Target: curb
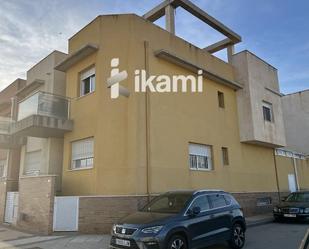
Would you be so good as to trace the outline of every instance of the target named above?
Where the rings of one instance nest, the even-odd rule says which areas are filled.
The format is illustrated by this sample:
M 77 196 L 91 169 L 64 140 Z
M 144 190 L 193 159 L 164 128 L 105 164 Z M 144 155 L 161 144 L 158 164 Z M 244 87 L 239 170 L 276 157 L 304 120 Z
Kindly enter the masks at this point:
M 260 220 L 256 221 L 247 221 L 247 227 L 253 227 L 266 224 L 271 223 L 275 220 L 274 219 L 273 217 L 267 217 L 269 218 L 264 218 Z

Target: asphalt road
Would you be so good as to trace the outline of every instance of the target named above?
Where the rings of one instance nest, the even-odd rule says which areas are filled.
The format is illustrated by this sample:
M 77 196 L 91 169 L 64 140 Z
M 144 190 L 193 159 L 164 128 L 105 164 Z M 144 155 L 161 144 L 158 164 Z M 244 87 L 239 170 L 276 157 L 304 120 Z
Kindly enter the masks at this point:
M 264 225 L 248 228 L 246 235 L 246 244 L 244 249 L 298 249 L 306 233 L 309 228 L 309 223 L 306 224 L 302 223 L 270 223 Z M 206 249 L 228 249 L 229 247 L 225 245 L 217 245 Z

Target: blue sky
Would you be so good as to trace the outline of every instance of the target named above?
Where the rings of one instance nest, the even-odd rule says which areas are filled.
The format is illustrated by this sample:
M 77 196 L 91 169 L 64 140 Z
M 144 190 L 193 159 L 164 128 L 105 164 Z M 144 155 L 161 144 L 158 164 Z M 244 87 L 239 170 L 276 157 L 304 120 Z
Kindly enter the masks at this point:
M 36 0 L 1 0 L 0 17 L 0 90 L 19 77 L 25 78 L 25 72 L 38 61 L 54 50 L 67 51 L 67 39 L 100 14 L 121 13 L 135 13 L 141 15 L 162 1 L 159 0 Z M 274 66 L 279 70 L 279 76 L 281 92 L 288 93 L 309 89 L 309 2 L 305 0 L 294 1 L 290 0 L 191 0 L 193 2 L 242 36 L 243 42 L 236 46 L 236 51 L 248 49 Z M 176 14 L 176 34 L 201 48 L 219 40 L 222 36 L 178 7 Z M 162 20 L 158 20 L 158 25 L 162 25 Z M 222 53 L 217 56 L 224 57 Z

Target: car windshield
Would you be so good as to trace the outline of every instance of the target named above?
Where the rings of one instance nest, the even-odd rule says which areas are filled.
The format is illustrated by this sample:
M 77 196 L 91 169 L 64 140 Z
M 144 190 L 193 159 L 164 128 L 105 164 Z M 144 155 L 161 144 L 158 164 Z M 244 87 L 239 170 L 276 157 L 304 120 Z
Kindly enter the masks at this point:
M 293 193 L 291 194 L 287 197 L 285 201 L 288 202 L 309 202 L 309 193 Z
M 152 200 L 152 201 L 141 210 L 143 212 L 168 213 L 178 213 L 185 207 L 187 202 L 193 194 L 189 193 L 167 193 L 162 195 L 161 195 Z

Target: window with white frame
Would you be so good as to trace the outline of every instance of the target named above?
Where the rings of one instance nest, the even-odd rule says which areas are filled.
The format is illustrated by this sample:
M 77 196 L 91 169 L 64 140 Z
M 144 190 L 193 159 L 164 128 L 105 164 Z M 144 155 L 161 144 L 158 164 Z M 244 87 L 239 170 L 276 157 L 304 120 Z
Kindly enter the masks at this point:
M 212 147 L 207 145 L 197 144 L 193 143 L 189 143 L 189 161 L 190 169 L 195 170 L 212 170 Z
M 6 159 L 2 159 L 4 160 L 0 160 L 0 178 L 6 176 L 4 175 L 5 173 L 5 169 L 7 161 Z
M 88 94 L 92 92 L 94 92 L 95 88 L 95 67 L 91 67 L 91 68 L 80 73 L 80 96 L 83 96 Z
M 93 167 L 94 155 L 94 139 L 92 138 L 88 138 L 86 139 L 80 140 L 72 142 L 72 156 L 71 169 L 80 169 L 91 168 Z
M 263 116 L 265 121 L 272 122 L 274 121 L 273 114 L 273 108 L 272 104 L 267 102 L 263 101 L 263 107 L 262 105 L 263 111 Z

